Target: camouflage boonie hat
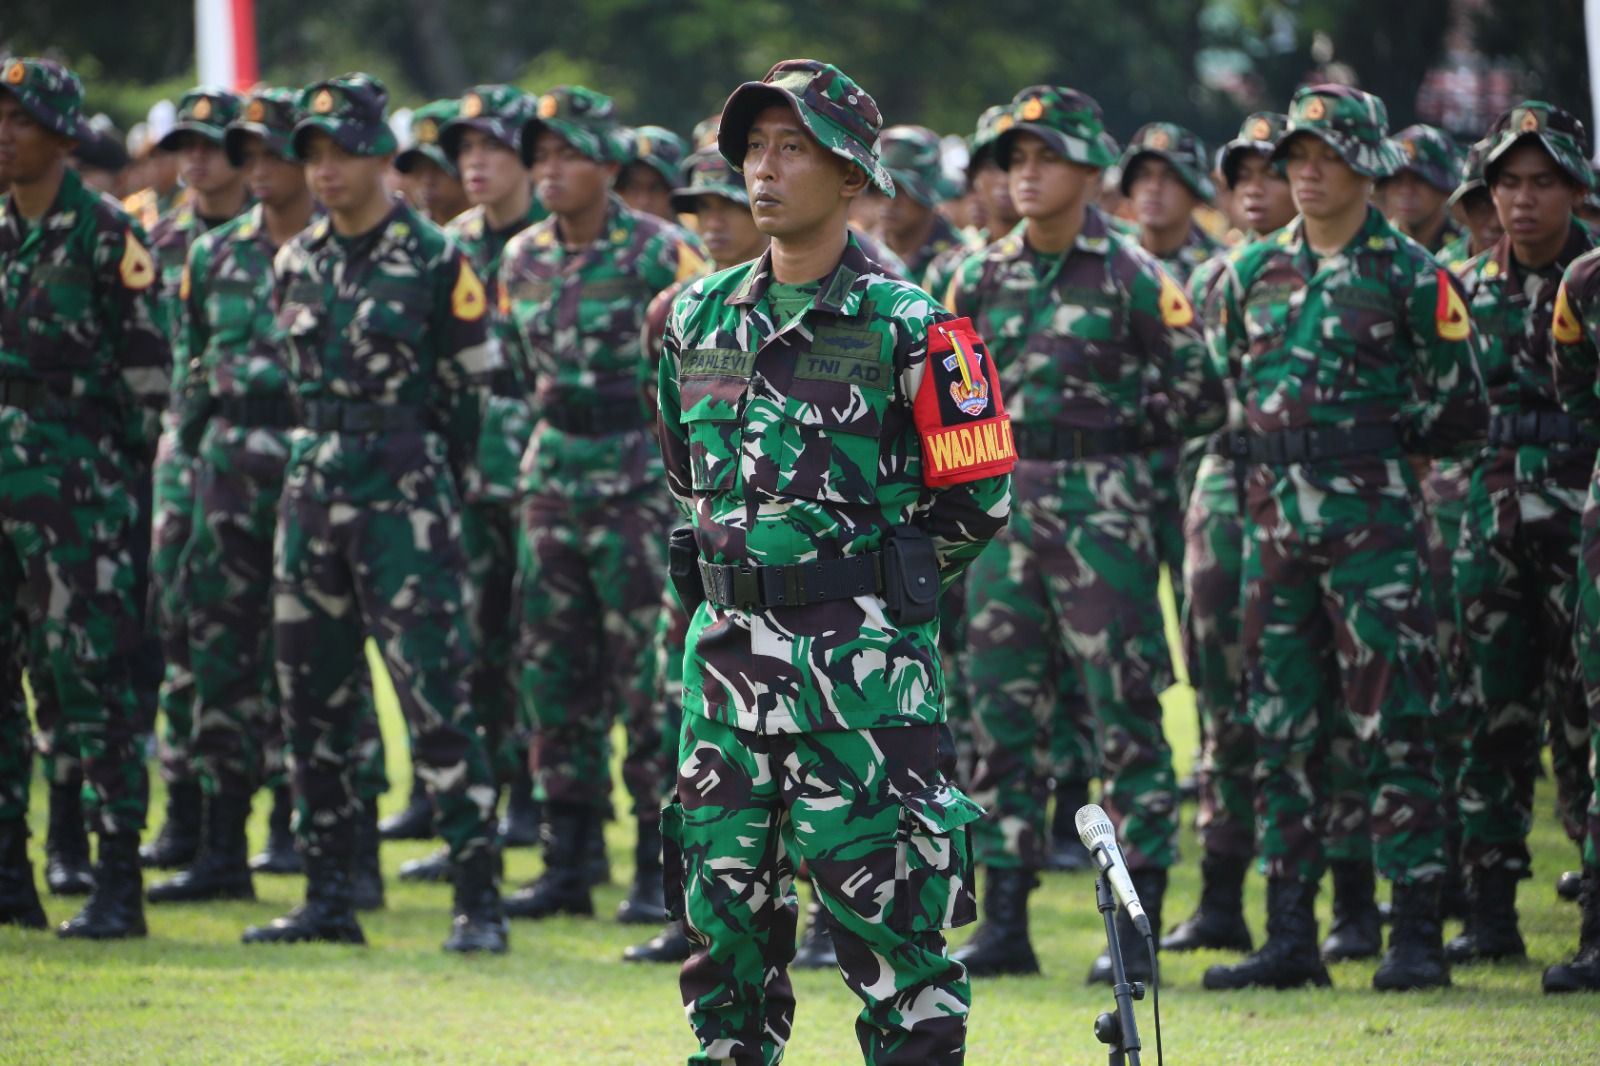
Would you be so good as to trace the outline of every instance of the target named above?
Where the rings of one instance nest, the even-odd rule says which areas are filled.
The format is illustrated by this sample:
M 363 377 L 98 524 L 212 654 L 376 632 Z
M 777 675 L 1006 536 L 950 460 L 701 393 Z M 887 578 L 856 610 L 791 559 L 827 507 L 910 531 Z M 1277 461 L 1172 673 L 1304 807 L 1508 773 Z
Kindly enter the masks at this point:
M 1252 152 L 1271 158 L 1276 146 L 1286 127 L 1287 116 L 1280 112 L 1254 112 L 1245 118 L 1236 137 L 1219 148 L 1216 158 L 1215 169 L 1222 177 L 1227 187 L 1231 189 L 1237 180 L 1237 173 L 1245 153 Z
M 1485 182 L 1492 184 L 1494 167 L 1512 148 L 1526 139 L 1534 140 L 1550 155 L 1559 168 L 1586 190 L 1594 185 L 1593 173 L 1587 157 L 1587 136 L 1581 121 L 1565 110 L 1543 101 L 1525 100 L 1499 117 L 1490 129 L 1483 166 Z
M 453 177 L 457 176 L 456 167 L 441 145 L 441 135 L 446 126 L 458 118 L 461 103 L 454 99 L 432 101 L 417 108 L 411 115 L 409 143 L 395 158 L 395 169 L 404 174 L 410 173 L 418 163 L 424 160 L 431 162 Z
M 1273 153 L 1274 161 L 1285 160 L 1290 143 L 1300 134 L 1315 136 L 1333 148 L 1350 168 L 1363 176 L 1379 179 L 1392 174 L 1402 163 L 1400 153 L 1388 136 L 1388 119 L 1386 106 L 1380 98 L 1349 86 L 1334 84 L 1322 84 L 1298 89 L 1292 100 L 1286 128 Z
M 358 71 L 315 83 L 301 90 L 295 104 L 302 115 L 291 136 L 291 150 L 296 159 L 304 159 L 306 137 L 315 130 L 326 133 L 344 150 L 358 155 L 381 156 L 396 151 L 396 138 L 386 119 L 387 91 L 380 79 Z
M 705 195 L 714 195 L 748 206 L 749 202 L 747 190 L 741 177 L 714 147 L 695 152 L 685 161 L 683 169 L 687 178 L 687 185 L 673 190 L 672 207 L 675 212 L 691 214 L 696 212 L 698 198 Z
M 244 102 L 240 95 L 228 89 L 202 86 L 186 92 L 180 100 L 175 123 L 159 142 L 159 147 L 171 151 L 180 136 L 186 133 L 196 133 L 219 147 L 223 145 L 226 127 L 238 119 L 243 110 Z
M 967 168 L 969 176 L 980 167 L 993 158 L 994 144 L 1001 131 L 999 125 L 1001 117 L 1008 114 L 1008 108 L 1003 105 L 996 105 L 988 108 L 979 116 L 974 134 L 968 140 L 969 161 Z
M 688 151 L 687 145 L 679 135 L 661 126 L 647 125 L 626 131 L 627 162 L 647 165 L 657 172 L 667 183 L 670 188 L 679 185 L 684 179 L 683 171 L 684 159 Z
M 288 88 L 269 88 L 254 92 L 246 101 L 239 118 L 230 124 L 224 132 L 224 150 L 231 164 L 236 167 L 242 165 L 244 148 L 250 135 L 260 137 L 270 152 L 282 158 L 290 157 L 290 140 L 294 129 L 301 116 L 295 105 L 296 91 Z
M 1490 140 L 1486 138 L 1475 143 L 1468 149 L 1459 174 L 1459 182 L 1447 201 L 1447 207 L 1453 207 L 1464 198 L 1478 192 L 1488 196 L 1487 185 L 1484 175 L 1484 160 L 1491 144 Z
M 80 137 L 86 132 L 82 118 L 83 86 L 77 75 L 66 67 L 51 60 L 23 57 L 0 60 L 0 89 L 11 94 L 36 122 L 53 132 L 66 137 Z
M 1069 88 L 1044 85 L 1025 88 L 1015 96 L 1006 113 L 997 118 L 998 133 L 994 145 L 996 159 L 1001 168 L 1009 171 L 1013 144 L 1018 134 L 1025 132 L 1041 137 L 1056 153 L 1073 162 L 1102 169 L 1116 164 L 1115 142 L 1107 136 L 1100 107 L 1091 96 Z
M 1389 177 L 1408 171 L 1442 192 L 1448 193 L 1454 190 L 1459 177 L 1463 153 L 1451 137 L 1442 130 L 1423 124 L 1416 124 L 1399 131 L 1392 138 L 1399 153 L 1400 165 Z
M 761 82 L 745 82 L 736 88 L 725 103 L 718 134 L 718 148 L 735 170 L 741 173 L 749 129 L 760 109 L 779 101 L 793 107 L 802 123 L 827 150 L 863 168 L 875 186 L 889 197 L 895 194 L 895 183 L 879 157 L 879 141 L 883 117 L 874 99 L 838 68 L 812 59 L 789 59 L 774 65 Z
M 539 132 L 547 128 L 589 159 L 602 163 L 623 161 L 622 131 L 615 118 L 615 108 L 611 97 L 582 86 L 558 86 L 538 98 L 534 115 L 524 123 L 521 148 L 523 162 L 531 166 Z
M 697 152 L 708 148 L 715 149 L 717 145 L 718 131 L 720 124 L 721 116 L 720 112 L 703 119 L 696 124 L 692 132 L 693 149 Z
M 893 179 L 896 189 L 905 193 L 922 205 L 931 207 L 960 195 L 960 189 L 944 174 L 941 143 L 938 135 L 927 127 L 911 125 L 895 125 L 882 131 L 880 139 L 880 159 Z
M 1200 139 L 1190 131 L 1174 123 L 1154 122 L 1141 127 L 1124 150 L 1119 161 L 1121 172 L 1119 187 L 1124 196 L 1130 195 L 1132 177 L 1138 160 L 1146 156 L 1153 156 L 1167 162 L 1193 194 L 1209 204 L 1215 197 L 1215 186 L 1208 174 L 1209 154 Z
M 534 113 L 536 98 L 531 94 L 512 86 L 501 84 L 488 84 L 474 87 L 456 102 L 455 115 L 441 124 L 436 139 L 437 145 L 450 164 L 454 165 L 460 153 L 460 141 L 468 129 L 476 129 L 520 155 L 523 128 Z

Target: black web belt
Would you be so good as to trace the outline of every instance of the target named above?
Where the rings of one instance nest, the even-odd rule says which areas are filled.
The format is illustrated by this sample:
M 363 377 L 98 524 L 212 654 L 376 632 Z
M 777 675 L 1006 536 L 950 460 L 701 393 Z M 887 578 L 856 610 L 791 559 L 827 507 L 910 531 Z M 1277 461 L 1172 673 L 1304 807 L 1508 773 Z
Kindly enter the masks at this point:
M 1523 445 L 1578 444 L 1593 446 L 1600 445 L 1600 439 L 1586 430 L 1582 425 L 1565 412 L 1547 411 L 1533 411 L 1520 413 L 1491 415 L 1488 430 L 1488 441 L 1494 447 L 1515 447 Z
M 551 425 L 568 434 L 584 436 L 603 436 L 647 427 L 652 420 L 645 414 L 641 400 L 631 398 L 624 400 L 610 400 L 590 401 L 572 405 L 550 404 L 538 412 Z
M 1249 435 L 1248 459 L 1253 462 L 1276 465 L 1323 461 L 1396 449 L 1401 446 L 1400 435 L 1394 426 L 1383 424 L 1369 424 L 1350 427 L 1317 427 L 1301 429 L 1288 429 Z
M 35 378 L 7 377 L 0 377 L 0 406 L 12 407 L 32 412 L 36 412 L 47 407 L 54 408 L 59 398 L 54 390 L 43 381 Z
M 746 564 L 717 564 L 699 560 L 702 583 L 708 600 L 720 606 L 751 610 L 783 606 L 799 606 L 866 595 L 879 595 L 884 591 L 883 552 L 871 552 L 841 559 L 776 566 L 750 566 Z
M 431 420 L 423 409 L 414 407 L 382 404 L 336 401 L 305 401 L 301 406 L 299 424 L 310 430 L 321 432 L 369 433 L 423 431 L 431 428 Z
M 1131 427 L 1114 427 L 1107 429 L 1082 429 L 1051 426 L 1035 426 L 1013 423 L 1012 434 L 1018 457 L 1023 459 L 1048 461 L 1073 460 L 1097 456 L 1130 453 L 1142 450 L 1144 446 L 1139 429 Z
M 298 421 L 293 404 L 287 395 L 227 396 L 216 397 L 216 416 L 244 428 L 288 428 L 296 425 Z
M 1212 433 L 1206 440 L 1206 454 L 1217 456 L 1233 460 L 1244 461 L 1249 460 L 1251 435 L 1245 430 L 1229 430 Z

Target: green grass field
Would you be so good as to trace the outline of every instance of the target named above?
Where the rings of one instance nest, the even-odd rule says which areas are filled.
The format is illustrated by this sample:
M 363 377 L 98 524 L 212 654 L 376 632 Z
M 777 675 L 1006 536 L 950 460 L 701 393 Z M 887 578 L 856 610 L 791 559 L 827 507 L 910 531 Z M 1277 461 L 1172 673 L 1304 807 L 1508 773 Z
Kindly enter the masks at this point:
M 362 918 L 371 947 L 246 948 L 237 941 L 243 926 L 273 917 L 301 899 L 298 878 L 258 877 L 256 903 L 149 908 L 149 940 L 105 945 L 60 942 L 52 935 L 0 928 L 0 1063 L 419 1062 L 593 1064 L 656 1064 L 684 1060 L 694 1046 L 681 1009 L 673 968 L 624 965 L 621 950 L 652 930 L 619 926 L 607 918 L 514 924 L 512 953 L 502 958 L 450 958 L 439 950 L 448 922 L 449 888 L 403 885 L 392 877 L 400 862 L 426 853 L 432 844 L 387 844 L 388 910 Z M 1555 898 L 1552 879 L 1577 859 L 1550 815 L 1551 789 L 1541 786 L 1534 843 L 1537 878 L 1523 885 L 1520 909 L 1532 959 L 1527 964 L 1457 969 L 1455 989 L 1429 994 L 1379 996 L 1368 988 L 1373 964 L 1338 964 L 1332 990 L 1219 994 L 1202 991 L 1200 974 L 1221 955 L 1167 957 L 1162 1001 L 1166 1049 L 1175 1063 L 1600 1063 L 1600 998 L 1541 996 L 1539 971 L 1575 948 L 1578 909 Z M 1082 984 L 1103 937 L 1089 876 L 1051 874 L 1033 900 L 1034 938 L 1046 973 L 1042 978 L 981 981 L 975 985 L 968 1060 L 976 1064 L 1103 1063 L 1090 1023 L 1111 1001 L 1108 992 Z M 795 975 L 800 1007 L 787 1061 L 795 1066 L 832 1066 L 859 1061 L 851 1025 L 858 1005 L 835 973 Z M 1168 727 L 1182 767 L 1193 758 L 1195 723 L 1189 691 L 1180 687 L 1167 694 Z M 1198 890 L 1192 832 L 1185 829 L 1185 861 L 1175 871 L 1167 911 L 1169 923 L 1192 909 Z M 392 697 L 381 700 L 393 780 L 409 779 Z M 630 874 L 632 826 L 618 823 L 608 833 L 618 882 Z M 508 856 L 508 877 L 519 882 L 540 869 L 533 850 L 515 850 Z M 35 786 L 33 855 L 40 862 L 45 819 L 44 788 Z M 1264 885 L 1252 877 L 1247 905 L 1259 937 Z M 1149 1000 L 1138 1008 L 1149 1063 L 1156 1062 Z M 597 892 L 599 913 L 609 916 L 624 893 L 621 883 Z M 52 921 L 74 913 L 78 901 L 46 899 Z M 253 823 L 253 843 L 265 837 L 264 795 Z M 401 788 L 386 798 L 386 812 L 404 800 Z

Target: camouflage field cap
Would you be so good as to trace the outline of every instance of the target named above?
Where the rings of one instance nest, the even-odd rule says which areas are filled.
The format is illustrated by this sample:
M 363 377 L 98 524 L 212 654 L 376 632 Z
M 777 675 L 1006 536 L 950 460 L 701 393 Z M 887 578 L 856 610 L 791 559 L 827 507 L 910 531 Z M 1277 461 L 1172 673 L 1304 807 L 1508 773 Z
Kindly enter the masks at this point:
M 454 165 L 459 155 L 461 138 L 469 130 L 477 130 L 520 155 L 524 125 L 534 114 L 537 98 L 531 94 L 515 87 L 503 84 L 487 84 L 474 87 L 458 100 L 454 117 L 444 122 L 438 131 L 437 144 L 449 162 Z
M 531 165 L 539 132 L 547 128 L 589 159 L 603 163 L 624 161 L 623 133 L 617 122 L 613 98 L 582 86 L 559 86 L 538 97 L 534 115 L 524 123 L 521 150 L 525 164 Z
M 69 137 L 78 137 L 84 134 L 82 117 L 83 85 L 76 74 L 64 66 L 51 60 L 24 57 L 0 59 L 0 89 L 11 94 L 36 122 L 55 133 Z
M 969 160 L 967 170 L 969 175 L 992 159 L 994 152 L 994 144 L 1001 131 L 999 125 L 1001 117 L 1008 114 L 1008 108 L 1003 105 L 996 105 L 988 108 L 979 116 L 974 134 L 968 140 Z
M 666 181 L 669 187 L 676 187 L 684 180 L 683 167 L 688 148 L 686 143 L 677 133 L 660 126 L 648 125 L 631 129 L 626 132 L 627 159 L 629 163 L 642 163 L 652 168 Z
M 409 143 L 395 158 L 395 168 L 402 173 L 409 173 L 423 160 L 431 162 L 453 177 L 457 176 L 456 167 L 441 145 L 442 131 L 459 116 L 461 102 L 454 99 L 444 99 L 429 102 L 417 108 L 411 116 Z
M 224 135 L 224 149 L 231 164 L 237 167 L 242 164 L 244 148 L 251 136 L 261 137 L 268 150 L 279 157 L 288 158 L 290 154 L 290 138 L 301 115 L 295 105 L 296 91 L 288 88 L 267 88 L 252 93 L 246 101 L 239 117 L 226 128 Z
M 1215 186 L 1208 174 L 1209 154 L 1202 141 L 1190 131 L 1174 123 L 1154 122 L 1141 126 L 1124 150 L 1119 161 L 1121 170 L 1119 186 L 1124 196 L 1129 195 L 1136 164 L 1141 158 L 1149 156 L 1164 160 L 1176 171 L 1182 181 L 1195 196 L 1208 203 L 1215 198 Z
M 1236 137 L 1225 144 L 1217 152 L 1215 168 L 1222 177 L 1227 187 L 1231 189 L 1237 180 L 1238 170 L 1246 153 L 1257 153 L 1270 158 L 1287 125 L 1287 116 L 1281 113 L 1264 111 L 1252 113 L 1244 120 Z
M 180 100 L 174 125 L 161 139 L 159 147 L 171 150 L 183 134 L 196 133 L 219 147 L 223 145 L 226 127 L 239 118 L 243 111 L 244 101 L 239 94 L 224 88 L 201 86 L 186 92 Z
M 708 148 L 715 149 L 717 145 L 718 131 L 720 124 L 721 116 L 720 112 L 709 116 L 696 123 L 691 135 L 693 148 L 697 152 Z
M 1534 141 L 1544 148 L 1559 167 L 1585 189 L 1594 185 L 1592 170 L 1587 157 L 1587 136 L 1581 121 L 1565 110 L 1543 101 L 1525 100 L 1500 116 L 1490 129 L 1484 161 L 1484 178 L 1491 186 L 1496 165 L 1513 147 L 1525 140 Z
M 1477 194 L 1488 195 L 1486 181 L 1484 175 L 1484 160 L 1492 142 L 1486 137 L 1470 146 L 1463 161 L 1456 186 L 1447 201 L 1447 206 L 1453 207 L 1464 198 Z
M 1273 160 L 1280 161 L 1287 157 L 1289 145 L 1301 134 L 1315 136 L 1333 148 L 1350 168 L 1364 176 L 1378 179 L 1392 174 L 1401 163 L 1400 153 L 1388 136 L 1387 106 L 1378 97 L 1346 85 L 1322 84 L 1299 88 L 1292 99 L 1287 126 L 1274 151 Z
M 1400 164 L 1390 177 L 1409 171 L 1438 190 L 1447 193 L 1453 191 L 1458 181 L 1464 153 L 1452 138 L 1442 130 L 1423 124 L 1416 124 L 1401 130 L 1392 137 L 1399 152 Z
M 880 137 L 880 158 L 893 179 L 896 188 L 921 204 L 931 207 L 960 195 L 961 191 L 944 173 L 941 142 L 937 133 L 927 127 L 912 125 L 896 125 L 883 130 Z
M 828 151 L 862 167 L 878 190 L 892 197 L 895 193 L 895 183 L 879 156 L 879 141 L 883 117 L 874 99 L 838 68 L 812 59 L 789 59 L 774 65 L 761 82 L 745 82 L 736 88 L 725 103 L 718 133 L 718 148 L 735 170 L 742 172 L 749 129 L 761 108 L 782 102 L 793 107 L 804 126 Z
M 1012 150 L 1018 134 L 1026 132 L 1041 137 L 1056 153 L 1073 162 L 1102 169 L 1116 164 L 1115 142 L 1107 136 L 1100 107 L 1093 98 L 1079 91 L 1064 87 L 1038 85 L 1024 89 L 1015 96 L 1006 113 L 997 120 L 998 133 L 994 145 L 996 159 L 1002 169 L 1009 170 Z
M 306 139 L 314 130 L 326 133 L 344 150 L 357 155 L 380 156 L 395 152 L 396 137 L 386 121 L 387 89 L 375 76 L 357 72 L 315 83 L 302 90 L 295 103 L 301 115 L 291 137 L 291 150 L 296 158 L 304 159 Z
M 683 169 L 688 185 L 674 190 L 672 196 L 673 211 L 691 214 L 696 213 L 699 197 L 707 195 L 719 196 L 743 205 L 749 205 L 748 193 L 742 178 L 713 146 L 696 152 L 684 162 Z

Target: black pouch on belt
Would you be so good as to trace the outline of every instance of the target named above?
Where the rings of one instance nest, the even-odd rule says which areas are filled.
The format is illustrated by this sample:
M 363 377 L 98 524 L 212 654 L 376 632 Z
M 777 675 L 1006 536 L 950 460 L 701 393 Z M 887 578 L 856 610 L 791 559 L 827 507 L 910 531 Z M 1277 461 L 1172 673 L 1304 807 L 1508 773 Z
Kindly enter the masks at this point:
M 890 616 L 899 626 L 921 625 L 937 617 L 940 584 L 936 550 L 930 537 L 920 529 L 907 525 L 894 527 L 884 549 L 884 595 Z
M 699 550 L 693 526 L 681 526 L 673 529 L 669 535 L 668 556 L 669 576 L 686 614 L 693 615 L 705 598 L 705 592 L 699 568 Z

